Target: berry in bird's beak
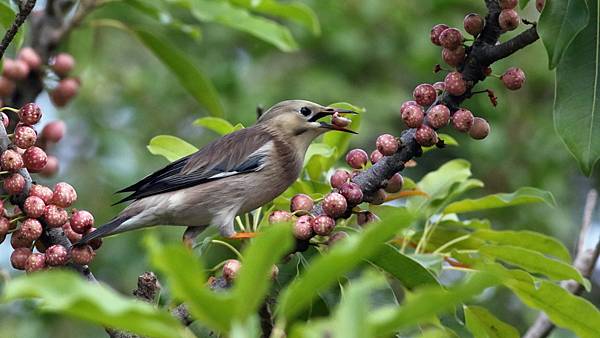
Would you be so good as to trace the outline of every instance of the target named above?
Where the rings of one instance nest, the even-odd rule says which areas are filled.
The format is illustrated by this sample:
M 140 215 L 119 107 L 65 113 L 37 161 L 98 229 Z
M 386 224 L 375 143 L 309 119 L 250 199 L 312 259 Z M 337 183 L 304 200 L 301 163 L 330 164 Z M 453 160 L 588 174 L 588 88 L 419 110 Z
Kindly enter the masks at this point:
M 340 108 L 327 107 L 323 110 L 313 115 L 309 120 L 311 122 L 316 122 L 320 119 L 327 116 L 332 116 L 332 120 L 331 123 L 320 121 L 320 127 L 325 129 L 341 131 L 356 134 L 358 133 L 346 128 L 351 122 L 351 120 L 342 116 L 342 114 L 359 114 L 354 111 Z

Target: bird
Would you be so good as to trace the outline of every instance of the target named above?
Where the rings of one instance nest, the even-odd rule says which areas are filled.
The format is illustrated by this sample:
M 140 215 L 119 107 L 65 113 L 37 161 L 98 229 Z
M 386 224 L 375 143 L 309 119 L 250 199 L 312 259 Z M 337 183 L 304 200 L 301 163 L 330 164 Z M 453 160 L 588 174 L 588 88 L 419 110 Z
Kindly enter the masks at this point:
M 114 204 L 132 201 L 129 205 L 107 223 L 82 238 L 76 245 L 83 244 L 95 239 L 137 229 L 161 225 L 187 226 L 182 239 L 190 247 L 195 238 L 209 226 L 217 227 L 221 236 L 234 239 L 254 237 L 253 233 L 235 232 L 234 225 L 235 216 L 249 212 L 273 200 L 295 182 L 300 175 L 305 154 L 312 141 L 326 132 L 333 131 L 357 134 L 352 130 L 319 120 L 335 114 L 358 114 L 354 111 L 326 106 L 304 100 L 286 100 L 276 104 L 263 113 L 252 126 L 225 135 L 211 142 L 196 152 L 173 162 L 116 193 L 131 193 Z

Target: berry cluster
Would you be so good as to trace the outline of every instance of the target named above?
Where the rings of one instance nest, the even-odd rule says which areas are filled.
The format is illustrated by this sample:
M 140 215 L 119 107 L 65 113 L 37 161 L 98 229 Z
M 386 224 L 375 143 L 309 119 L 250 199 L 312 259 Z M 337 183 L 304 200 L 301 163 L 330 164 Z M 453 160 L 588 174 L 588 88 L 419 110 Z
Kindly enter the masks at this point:
M 25 47 L 18 52 L 16 59 L 4 58 L 3 62 L 2 75 L 0 78 L 0 97 L 5 99 L 11 97 L 15 91 L 19 81 L 23 81 L 32 76 L 42 77 L 48 75 L 52 72 L 58 79 L 56 86 L 49 91 L 50 98 L 57 107 L 64 107 L 77 93 L 80 86 L 80 79 L 73 77 L 68 77 L 75 65 L 75 60 L 70 54 L 64 53 L 60 53 L 50 59 L 48 67 L 43 65 L 43 61 L 39 54 L 33 49 L 29 47 Z
M 33 103 L 28 103 L 16 112 L 19 120 L 12 135 L 11 143 L 5 151 L 0 154 L 0 166 L 2 170 L 2 187 L 4 198 L 0 205 L 0 243 L 4 241 L 7 234 L 11 234 L 10 243 L 14 250 L 10 258 L 13 268 L 30 272 L 39 270 L 49 266 L 62 266 L 71 261 L 78 264 L 87 264 L 94 258 L 94 251 L 102 245 L 101 240 L 96 240 L 86 245 L 70 248 L 57 244 L 46 248 L 42 240 L 45 230 L 53 228 L 61 228 L 68 239 L 73 243 L 79 241 L 83 235 L 93 231 L 94 218 L 90 212 L 73 209 L 70 216 L 67 210 L 77 199 L 76 190 L 66 182 L 57 183 L 53 189 L 39 184 L 28 185 L 24 175 L 28 176 L 28 172 L 48 173 L 45 168 L 49 165 L 48 157 L 43 149 L 37 146 L 38 138 L 33 125 L 39 122 L 42 115 L 40 107 Z M 45 126 L 42 132 L 43 143 L 56 142 L 64 135 L 64 123 L 57 121 Z M 13 203 L 14 208 L 10 211 L 5 208 L 5 202 Z M 8 117 L 2 113 L 3 124 L 8 126 Z M 33 247 L 38 251 L 34 254 Z

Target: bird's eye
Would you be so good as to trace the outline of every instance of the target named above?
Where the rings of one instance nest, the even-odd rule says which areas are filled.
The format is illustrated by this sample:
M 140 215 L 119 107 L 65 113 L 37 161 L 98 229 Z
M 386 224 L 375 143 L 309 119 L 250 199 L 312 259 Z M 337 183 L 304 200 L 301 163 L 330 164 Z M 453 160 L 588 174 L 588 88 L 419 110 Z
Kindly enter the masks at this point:
M 311 115 L 312 111 L 311 112 L 310 108 L 306 107 L 302 107 L 300 110 L 300 112 L 303 116 L 307 116 Z

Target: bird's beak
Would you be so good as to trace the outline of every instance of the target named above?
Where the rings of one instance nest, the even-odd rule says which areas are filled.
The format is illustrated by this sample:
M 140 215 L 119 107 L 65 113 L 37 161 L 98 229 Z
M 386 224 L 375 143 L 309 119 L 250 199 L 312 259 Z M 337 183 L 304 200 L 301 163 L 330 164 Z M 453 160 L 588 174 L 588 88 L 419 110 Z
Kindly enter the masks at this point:
M 344 114 L 359 114 L 351 110 L 339 108 L 327 107 L 326 108 L 312 116 L 309 121 L 312 122 L 320 122 L 320 128 L 331 130 L 340 131 L 356 134 L 359 134 L 356 132 L 351 130 L 344 127 L 340 127 L 330 123 L 321 121 L 316 121 L 324 117 L 334 115 L 335 113 Z

